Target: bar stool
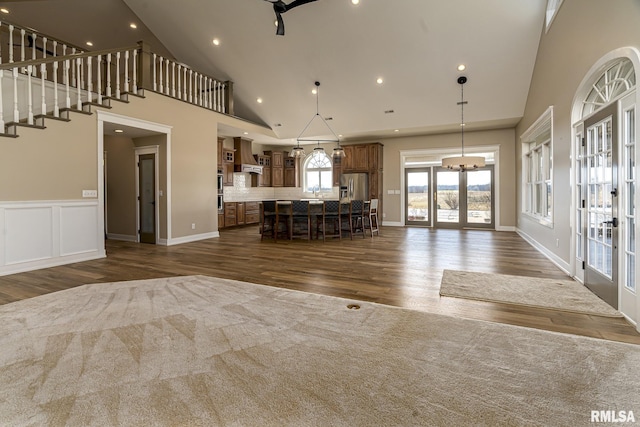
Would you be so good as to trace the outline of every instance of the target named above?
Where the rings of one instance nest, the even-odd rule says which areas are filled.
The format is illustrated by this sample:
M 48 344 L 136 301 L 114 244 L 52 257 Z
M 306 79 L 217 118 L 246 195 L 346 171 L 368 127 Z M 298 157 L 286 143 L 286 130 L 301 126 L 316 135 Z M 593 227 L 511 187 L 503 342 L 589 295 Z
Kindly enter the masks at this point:
M 274 235 L 276 212 L 276 201 L 263 201 L 260 206 L 261 208 L 260 222 L 260 226 L 261 240 L 263 240 L 265 236 L 265 233 L 271 233 L 271 236 L 273 239 Z
M 323 205 L 322 218 L 321 224 L 317 224 L 322 228 L 323 241 L 325 241 L 327 237 L 336 237 L 341 239 L 341 220 L 340 209 L 341 205 L 339 201 L 335 200 L 331 200 L 329 201 L 325 201 Z M 327 221 L 333 226 L 333 231 L 331 234 L 327 234 Z
M 364 214 L 364 200 L 351 200 L 351 222 L 352 232 L 355 233 L 359 230 L 363 233 L 363 238 L 365 238 L 364 220 L 363 216 Z
M 351 240 L 353 240 L 352 212 L 351 209 L 351 202 L 345 202 L 340 204 L 340 226 L 341 224 L 340 230 L 341 234 L 344 232 L 348 232 Z
M 379 231 L 378 214 L 377 214 L 379 199 L 372 199 L 368 205 L 368 209 L 365 205 L 365 211 L 363 217 L 363 221 L 368 219 L 368 227 L 371 232 L 371 235 L 373 239 L 374 232 L 377 232 L 379 237 Z M 364 226 L 365 230 L 367 228 L 366 223 Z
M 309 201 L 294 200 L 292 203 L 292 219 L 291 238 L 299 237 L 303 239 L 305 235 L 308 240 L 311 240 L 311 217 L 310 206 Z M 306 224 L 305 234 L 300 233 L 296 233 L 296 225 Z
M 276 212 L 274 230 L 274 240 L 277 241 L 280 230 L 280 225 L 283 224 L 288 239 L 291 240 L 292 218 L 292 205 L 291 201 L 276 201 Z

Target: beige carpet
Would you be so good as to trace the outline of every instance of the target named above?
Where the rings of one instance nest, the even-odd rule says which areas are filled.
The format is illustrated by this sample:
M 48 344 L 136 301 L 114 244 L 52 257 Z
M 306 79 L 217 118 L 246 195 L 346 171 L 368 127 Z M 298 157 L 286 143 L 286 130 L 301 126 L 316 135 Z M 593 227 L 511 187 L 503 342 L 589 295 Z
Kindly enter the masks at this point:
M 505 303 L 552 309 L 571 312 L 610 317 L 622 317 L 622 314 L 599 298 L 583 285 L 573 280 L 564 280 L 546 279 L 518 276 L 449 270 L 445 270 L 441 282 L 440 295 L 444 296 Z
M 0 425 L 5 426 L 164 426 L 568 426 L 590 426 L 591 410 L 633 411 L 640 418 L 640 346 L 439 315 L 202 276 L 89 285 L 0 306 Z M 348 309 L 355 302 L 361 309 Z

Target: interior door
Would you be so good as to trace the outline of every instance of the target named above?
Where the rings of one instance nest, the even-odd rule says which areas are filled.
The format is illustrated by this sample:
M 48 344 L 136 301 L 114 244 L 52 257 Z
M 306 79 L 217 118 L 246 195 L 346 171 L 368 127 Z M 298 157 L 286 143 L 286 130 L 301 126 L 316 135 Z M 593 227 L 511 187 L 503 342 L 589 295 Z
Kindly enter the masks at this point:
M 140 242 L 156 244 L 156 210 L 155 189 L 156 185 L 155 180 L 155 154 L 143 154 L 139 156 L 138 170 L 139 168 L 139 187 L 138 191 L 139 209 L 139 226 Z
M 405 192 L 405 199 L 406 203 L 405 210 L 405 224 L 410 225 L 431 226 L 431 206 L 430 202 L 431 198 L 431 187 L 430 183 L 431 179 L 431 168 L 418 168 L 414 169 L 405 169 L 405 181 L 406 185 Z
M 586 197 L 583 203 L 586 210 L 586 220 L 584 225 L 585 247 L 585 285 L 602 299 L 615 308 L 618 308 L 617 262 L 618 258 L 618 225 L 617 208 L 619 192 L 617 178 L 617 109 L 615 104 L 604 109 L 585 121 L 585 130 L 586 157 L 584 163 L 584 179 L 586 186 Z

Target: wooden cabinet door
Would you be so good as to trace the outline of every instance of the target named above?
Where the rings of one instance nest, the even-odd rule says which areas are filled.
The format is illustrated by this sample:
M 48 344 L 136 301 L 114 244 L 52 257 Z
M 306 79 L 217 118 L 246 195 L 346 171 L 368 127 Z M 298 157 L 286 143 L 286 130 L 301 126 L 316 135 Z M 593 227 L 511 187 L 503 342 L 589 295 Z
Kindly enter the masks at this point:
M 284 168 L 280 167 L 276 167 L 272 166 L 272 170 L 271 179 L 272 179 L 271 184 L 272 187 L 282 187 L 284 184 Z
M 368 158 L 369 170 L 373 171 L 375 170 L 382 169 L 382 145 L 378 144 L 372 144 L 368 146 Z
M 360 172 L 364 172 L 369 170 L 368 154 L 368 146 L 364 145 L 358 145 L 354 147 L 355 154 L 354 152 L 354 163 L 355 161 L 354 167 L 356 171 Z
M 223 149 L 223 186 L 233 186 L 234 161 L 234 151 L 232 150 Z
M 340 177 L 342 170 L 342 158 L 338 157 L 334 157 L 336 158 L 333 158 L 333 186 L 339 186 L 340 184 Z
M 244 225 L 245 223 L 245 203 L 243 202 L 237 202 L 236 205 L 236 224 L 239 225 Z
M 353 145 L 342 146 L 345 152 L 345 157 L 341 159 L 341 168 L 342 172 L 350 172 L 354 170 L 355 164 L 354 154 L 355 150 Z
M 217 164 L 219 169 L 223 168 L 222 167 L 223 161 L 223 143 L 224 139 L 222 138 L 218 138 L 217 147 Z
M 295 168 L 285 168 L 284 171 L 284 186 L 287 187 L 295 187 L 296 183 Z
M 283 158 L 283 152 L 277 152 L 273 151 L 275 152 L 271 152 L 271 164 L 272 168 L 284 167 Z
M 237 225 L 236 206 L 236 202 L 224 202 L 224 219 L 225 227 L 229 227 Z

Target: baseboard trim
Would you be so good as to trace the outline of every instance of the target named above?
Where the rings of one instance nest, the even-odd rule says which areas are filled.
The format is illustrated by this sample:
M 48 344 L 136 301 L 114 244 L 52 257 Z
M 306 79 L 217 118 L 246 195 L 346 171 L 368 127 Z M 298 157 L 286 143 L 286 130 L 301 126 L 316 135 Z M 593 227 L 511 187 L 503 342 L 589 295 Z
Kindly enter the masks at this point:
M 133 235 L 127 235 L 111 233 L 107 233 L 107 239 L 112 240 L 122 241 L 133 242 L 137 242 L 137 236 Z
M 572 277 L 571 272 L 571 268 L 570 264 L 566 262 L 550 251 L 544 246 L 538 242 L 532 237 L 525 233 L 520 229 L 516 229 L 516 232 L 526 241 L 548 259 L 569 276 Z
M 400 222 L 382 221 L 381 224 L 381 226 L 402 227 L 405 225 Z
M 181 237 L 176 238 L 168 239 L 166 245 L 169 246 L 187 243 L 219 237 L 219 232 L 215 232 L 205 233 L 200 234 Z
M 504 232 L 517 232 L 517 228 L 514 226 L 498 226 L 494 229 L 497 231 Z
M 63 265 L 79 262 L 88 261 L 107 257 L 104 250 L 99 250 L 97 251 L 93 251 L 70 255 L 33 261 L 13 264 L 10 264 L 0 267 L 0 276 L 2 276 L 31 271 Z

